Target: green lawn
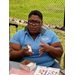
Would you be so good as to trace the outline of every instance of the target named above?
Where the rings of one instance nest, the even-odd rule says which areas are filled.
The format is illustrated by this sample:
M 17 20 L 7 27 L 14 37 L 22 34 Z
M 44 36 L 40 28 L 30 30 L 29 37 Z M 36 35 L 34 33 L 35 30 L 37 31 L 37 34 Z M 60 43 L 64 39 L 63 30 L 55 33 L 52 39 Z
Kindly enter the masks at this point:
M 28 13 L 29 15 L 30 11 L 35 10 L 40 10 L 43 14 L 43 19 L 44 23 L 52 25 L 61 26 L 63 26 L 64 13 L 65 1 L 66 0 L 9 0 L 9 17 L 21 19 L 26 20 L 28 20 Z

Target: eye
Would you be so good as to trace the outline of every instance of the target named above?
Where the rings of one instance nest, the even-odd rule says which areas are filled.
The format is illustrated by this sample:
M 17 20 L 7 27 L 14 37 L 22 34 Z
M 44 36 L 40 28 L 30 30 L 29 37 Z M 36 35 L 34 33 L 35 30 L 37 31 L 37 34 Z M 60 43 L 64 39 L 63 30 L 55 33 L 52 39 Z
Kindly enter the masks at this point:
M 29 20 L 29 22 L 34 22 L 31 20 Z
M 39 24 L 40 22 L 41 21 L 37 21 L 35 22 Z

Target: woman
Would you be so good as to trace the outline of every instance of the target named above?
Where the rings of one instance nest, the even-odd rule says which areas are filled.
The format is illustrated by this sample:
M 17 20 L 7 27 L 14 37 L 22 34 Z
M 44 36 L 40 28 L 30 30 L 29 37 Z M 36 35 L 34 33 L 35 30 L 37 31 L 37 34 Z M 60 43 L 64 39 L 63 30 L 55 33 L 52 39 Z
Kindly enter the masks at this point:
M 25 27 L 26 28 L 19 31 L 15 34 L 14 35 L 12 39 L 10 41 L 10 60 L 14 60 L 20 62 L 26 59 L 30 60 L 31 61 L 36 62 L 37 65 L 44 66 L 48 66 L 58 68 L 60 68 L 59 64 L 55 62 L 55 58 L 61 57 L 63 53 L 62 45 L 61 44 L 58 38 L 54 32 L 50 30 L 46 29 L 42 27 L 43 23 L 43 17 L 41 12 L 37 10 L 33 10 L 33 12 L 32 10 L 28 16 L 28 25 Z M 32 49 L 32 51 L 30 52 L 28 51 L 29 49 L 27 45 L 30 45 Z

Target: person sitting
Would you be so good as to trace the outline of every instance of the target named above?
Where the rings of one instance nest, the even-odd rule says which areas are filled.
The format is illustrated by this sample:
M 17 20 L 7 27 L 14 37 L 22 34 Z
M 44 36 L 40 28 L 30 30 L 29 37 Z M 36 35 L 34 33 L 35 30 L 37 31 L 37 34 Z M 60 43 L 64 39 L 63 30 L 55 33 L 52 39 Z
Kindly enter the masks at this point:
M 24 29 L 20 30 L 15 34 L 13 36 L 11 40 L 10 41 L 10 61 L 14 60 L 13 61 L 21 62 L 26 59 L 32 61 L 36 63 L 36 65 L 45 66 L 57 68 L 61 68 L 59 64 L 55 61 L 55 58 L 61 57 L 63 53 L 63 49 L 59 39 L 58 38 L 54 32 L 45 28 L 42 27 L 43 23 L 43 16 L 41 12 L 37 10 L 34 10 L 30 12 L 28 16 L 28 24 Z M 31 46 L 32 51 L 27 51 L 29 50 L 28 45 Z

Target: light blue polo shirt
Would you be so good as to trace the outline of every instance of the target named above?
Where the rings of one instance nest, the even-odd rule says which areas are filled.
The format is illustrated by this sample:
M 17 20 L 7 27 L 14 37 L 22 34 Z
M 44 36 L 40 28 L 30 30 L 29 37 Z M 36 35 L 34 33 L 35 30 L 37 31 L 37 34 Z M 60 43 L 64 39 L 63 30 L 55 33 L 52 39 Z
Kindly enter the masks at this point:
M 49 45 L 53 43 L 59 42 L 59 40 L 55 33 L 53 31 L 43 28 L 41 29 L 45 30 L 44 34 L 41 33 L 42 31 L 40 33 L 36 38 L 34 41 L 33 39 L 30 35 L 27 29 L 25 32 L 25 29 L 23 29 L 17 32 L 17 33 L 13 35 L 13 37 L 10 41 L 10 42 L 20 44 L 21 45 L 21 49 L 22 49 L 29 44 L 31 44 L 32 51 L 35 53 L 31 56 L 27 56 L 23 57 L 23 58 L 17 62 L 20 62 L 26 59 L 31 61 L 36 62 L 37 65 L 44 66 L 50 66 L 54 63 L 55 59 L 50 56 L 47 52 L 43 54 L 40 56 L 39 55 L 39 49 L 42 48 L 37 45 L 43 44 L 39 41 L 41 40 Z

